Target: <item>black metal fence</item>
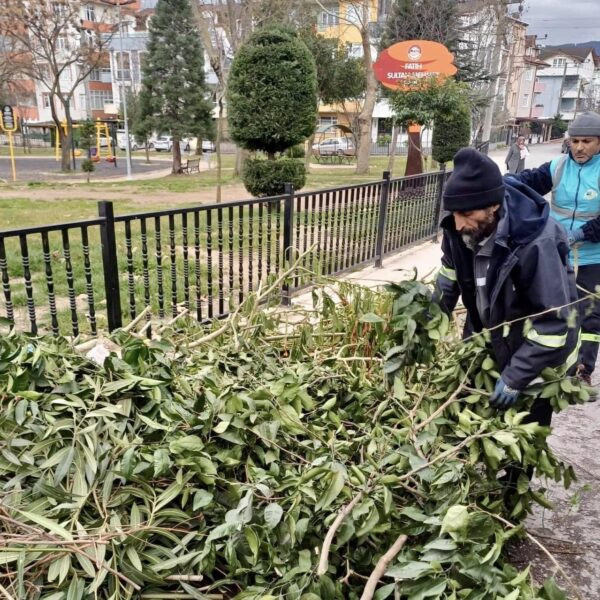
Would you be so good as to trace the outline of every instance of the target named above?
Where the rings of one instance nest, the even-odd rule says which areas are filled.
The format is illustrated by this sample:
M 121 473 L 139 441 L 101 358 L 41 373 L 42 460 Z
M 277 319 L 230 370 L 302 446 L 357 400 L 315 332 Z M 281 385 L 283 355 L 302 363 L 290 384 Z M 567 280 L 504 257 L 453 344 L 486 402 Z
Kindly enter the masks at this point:
M 7 320 L 20 330 L 72 335 L 116 329 L 148 307 L 146 318 L 150 321 L 150 313 L 161 318 L 176 317 L 184 307 L 200 321 L 225 316 L 270 277 L 283 273 L 286 265 L 296 255 L 303 255 L 301 267 L 291 280 L 282 286 L 282 302 L 288 302 L 292 293 L 314 281 L 314 274 L 333 275 L 374 262 L 380 267 L 384 256 L 437 235 L 444 171 L 391 180 L 386 172 L 378 182 L 296 194 L 290 185 L 283 196 L 115 216 L 111 202 L 99 202 L 99 218 L 67 223 L 4 231 L 0 231 L 0 274 L 2 282 L 0 305 Z

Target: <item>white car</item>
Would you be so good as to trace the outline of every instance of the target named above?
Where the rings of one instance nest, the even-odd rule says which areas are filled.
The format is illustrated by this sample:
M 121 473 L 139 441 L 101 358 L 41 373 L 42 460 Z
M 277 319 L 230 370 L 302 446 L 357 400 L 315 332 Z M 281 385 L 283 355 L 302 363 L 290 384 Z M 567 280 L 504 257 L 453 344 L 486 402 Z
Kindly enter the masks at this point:
M 342 156 L 353 156 L 356 152 L 355 146 L 352 139 L 344 137 L 340 137 L 338 138 L 334 138 L 326 139 L 316 144 L 313 144 L 312 148 L 313 154 L 316 154 L 320 156 L 331 156 L 335 155 Z
M 120 150 L 126 150 L 126 140 L 125 131 L 120 128 L 117 132 L 117 145 Z M 135 151 L 139 149 L 144 147 L 143 144 L 138 144 L 135 139 L 134 135 L 130 134 L 129 136 L 130 140 L 130 147 L 131 151 Z
M 157 152 L 166 151 L 171 152 L 173 145 L 173 141 L 172 136 L 162 135 L 158 137 L 154 143 L 154 148 Z M 180 142 L 180 148 L 182 152 L 190 152 L 190 142 L 188 138 L 183 138 Z

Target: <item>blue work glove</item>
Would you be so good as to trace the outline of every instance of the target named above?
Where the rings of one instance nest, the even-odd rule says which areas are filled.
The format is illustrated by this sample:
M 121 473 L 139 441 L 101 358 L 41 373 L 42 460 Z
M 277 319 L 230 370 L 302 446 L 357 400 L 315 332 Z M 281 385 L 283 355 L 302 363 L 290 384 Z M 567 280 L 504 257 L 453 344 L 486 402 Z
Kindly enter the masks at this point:
M 584 240 L 585 235 L 582 228 L 577 228 L 579 229 L 572 230 L 568 232 L 568 240 L 569 246 L 573 246 L 575 244 Z
M 499 409 L 507 409 L 513 406 L 518 398 L 520 393 L 520 391 L 510 387 L 503 381 L 502 377 L 500 377 L 497 382 L 494 391 L 491 396 L 489 402 L 492 407 Z

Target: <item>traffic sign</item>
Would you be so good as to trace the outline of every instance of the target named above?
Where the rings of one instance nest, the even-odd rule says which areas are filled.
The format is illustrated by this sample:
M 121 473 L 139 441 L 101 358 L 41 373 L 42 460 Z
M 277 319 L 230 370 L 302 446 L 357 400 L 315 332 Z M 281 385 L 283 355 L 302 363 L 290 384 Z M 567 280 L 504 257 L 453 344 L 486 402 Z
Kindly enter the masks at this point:
M 2 108 L 2 129 L 7 132 L 16 130 L 15 120 L 12 106 L 8 105 L 4 105 Z

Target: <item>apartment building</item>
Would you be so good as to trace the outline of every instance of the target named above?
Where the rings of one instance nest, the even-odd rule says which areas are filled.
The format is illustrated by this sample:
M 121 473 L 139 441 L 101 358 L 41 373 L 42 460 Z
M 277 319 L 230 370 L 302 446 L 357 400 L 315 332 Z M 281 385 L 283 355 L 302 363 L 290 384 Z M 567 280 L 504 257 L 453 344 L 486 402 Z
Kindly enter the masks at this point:
M 532 116 L 542 120 L 550 120 L 559 113 L 565 121 L 572 121 L 578 113 L 588 110 L 598 110 L 600 95 L 600 58 L 593 47 L 583 48 L 562 48 L 546 48 L 541 51 L 540 58 L 549 65 L 537 73 Z

